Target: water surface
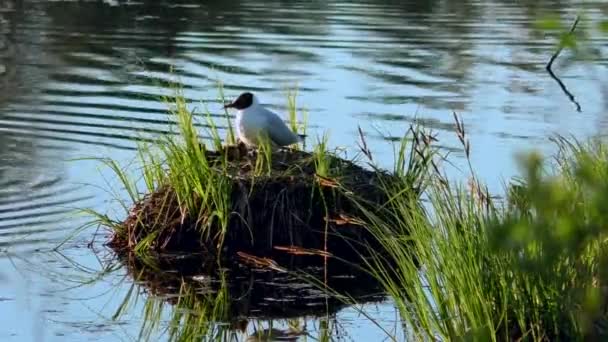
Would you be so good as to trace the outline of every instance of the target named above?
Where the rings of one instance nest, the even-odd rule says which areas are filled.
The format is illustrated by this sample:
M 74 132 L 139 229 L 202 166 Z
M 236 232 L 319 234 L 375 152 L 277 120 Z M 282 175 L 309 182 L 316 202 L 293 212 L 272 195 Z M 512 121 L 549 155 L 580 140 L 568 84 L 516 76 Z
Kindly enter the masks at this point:
M 585 10 L 590 24 L 602 19 L 608 9 L 601 1 L 456 1 L 233 1 L 90 1 L 5 0 L 0 3 L 0 314 L 3 324 L 0 335 L 2 341 L 45 340 L 128 340 L 137 338 L 144 316 L 146 292 L 137 285 L 142 298 L 116 319 L 112 318 L 133 287 L 126 268 L 115 263 L 114 256 L 101 245 L 106 236 L 92 228 L 62 246 L 60 253 L 51 251 L 88 218 L 73 215 L 73 209 L 87 207 L 121 213 L 109 186 L 117 184 L 92 161 L 78 158 L 110 156 L 126 163 L 133 159 L 138 138 L 152 138 L 168 130 L 165 108 L 158 96 L 171 94 L 170 84 L 180 82 L 193 108 L 207 106 L 222 127 L 226 127 L 218 98 L 217 81 L 221 81 L 229 97 L 246 90 L 255 91 L 264 103 L 279 111 L 286 108 L 286 91 L 298 87 L 298 102 L 308 110 L 312 139 L 328 130 L 331 144 L 354 151 L 358 125 L 368 133 L 371 146 L 381 164 L 390 168 L 392 158 L 391 139 L 399 138 L 414 121 L 438 132 L 443 151 L 450 152 L 456 166 L 464 167 L 464 153 L 453 132 L 453 111 L 463 117 L 471 141 L 473 166 L 494 192 L 501 189 L 501 181 L 517 172 L 513 153 L 534 148 L 551 152 L 550 136 L 554 133 L 571 133 L 578 137 L 605 134 L 607 105 L 606 36 L 593 31 L 587 45 L 593 53 L 584 61 L 575 60 L 566 51 L 553 68 L 582 106 L 580 113 L 543 68 L 555 48 L 555 40 L 535 31 L 532 22 L 541 12 L 556 11 L 568 22 L 578 10 Z M 384 336 L 382 329 L 368 321 L 356 308 L 345 307 L 327 319 L 301 318 L 313 336 L 329 324 L 336 339 L 369 340 Z M 382 322 L 384 329 L 394 330 L 397 317 L 389 300 L 364 306 L 367 313 Z M 467 175 L 451 168 L 450 174 L 461 180 Z M 242 337 L 253 330 L 253 323 L 247 326 Z M 275 326 L 286 327 L 288 323 L 278 321 Z M 113 271 L 100 274 L 110 264 Z

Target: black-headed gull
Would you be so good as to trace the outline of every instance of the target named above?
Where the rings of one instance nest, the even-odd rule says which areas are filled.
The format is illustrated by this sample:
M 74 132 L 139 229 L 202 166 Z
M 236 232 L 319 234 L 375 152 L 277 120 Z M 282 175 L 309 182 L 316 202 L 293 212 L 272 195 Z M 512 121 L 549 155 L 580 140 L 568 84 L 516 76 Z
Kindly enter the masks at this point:
M 252 147 L 256 147 L 259 141 L 259 137 L 266 134 L 270 140 L 274 145 L 281 146 L 287 146 L 296 143 L 300 141 L 300 137 L 287 127 L 284 121 L 275 113 L 263 107 L 259 102 L 256 96 L 250 92 L 244 92 L 235 100 L 231 103 L 225 105 L 224 108 L 233 108 L 237 109 L 237 114 L 235 124 L 238 138 L 247 145 Z

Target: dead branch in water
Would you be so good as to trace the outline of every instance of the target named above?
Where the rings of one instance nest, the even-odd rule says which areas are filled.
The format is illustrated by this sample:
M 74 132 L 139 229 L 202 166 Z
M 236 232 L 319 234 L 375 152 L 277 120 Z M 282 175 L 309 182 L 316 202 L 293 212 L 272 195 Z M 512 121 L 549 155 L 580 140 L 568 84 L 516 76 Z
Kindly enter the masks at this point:
M 551 57 L 549 61 L 546 66 L 546 69 L 549 74 L 558 84 L 562 90 L 568 97 L 571 102 L 574 103 L 578 112 L 581 112 L 581 107 L 579 103 L 574 96 L 567 88 L 560 78 L 556 76 L 552 70 L 552 66 L 557 57 L 558 57 L 564 48 L 563 44 L 560 43 L 559 47 Z M 573 34 L 580 20 L 580 16 L 577 16 L 570 30 L 567 35 L 569 36 Z

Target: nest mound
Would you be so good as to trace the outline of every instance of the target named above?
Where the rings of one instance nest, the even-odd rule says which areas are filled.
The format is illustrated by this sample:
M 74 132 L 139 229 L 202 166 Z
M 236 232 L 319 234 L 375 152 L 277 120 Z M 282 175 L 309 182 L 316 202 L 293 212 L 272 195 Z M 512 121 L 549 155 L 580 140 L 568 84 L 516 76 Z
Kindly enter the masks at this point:
M 255 167 L 262 155 L 246 149 L 243 145 L 229 145 L 218 151 L 205 151 L 206 157 L 213 169 L 229 178 L 231 184 L 229 224 L 224 234 L 208 233 L 220 231 L 219 227 L 202 232 L 203 222 L 212 228 L 218 223 L 212 218 L 201 218 L 200 212 L 190 213 L 184 211 L 173 188 L 168 185 L 162 186 L 136 203 L 123 223 L 125 234 L 115 234 L 111 244 L 123 248 L 133 248 L 144 239 L 156 251 L 191 251 L 204 252 L 216 256 L 240 256 L 254 262 L 260 261 L 247 257 L 252 255 L 265 257 L 289 254 L 303 255 L 318 260 L 320 256 L 333 256 L 352 261 L 370 248 L 382 247 L 357 218 L 362 202 L 371 209 L 388 200 L 379 184 L 391 181 L 391 175 L 377 171 L 369 171 L 351 162 L 329 154 L 323 156 L 330 177 L 321 177 L 316 173 L 318 157 L 311 153 L 292 149 L 273 151 L 270 166 L 261 176 Z M 357 205 L 352 199 L 354 194 L 359 199 Z

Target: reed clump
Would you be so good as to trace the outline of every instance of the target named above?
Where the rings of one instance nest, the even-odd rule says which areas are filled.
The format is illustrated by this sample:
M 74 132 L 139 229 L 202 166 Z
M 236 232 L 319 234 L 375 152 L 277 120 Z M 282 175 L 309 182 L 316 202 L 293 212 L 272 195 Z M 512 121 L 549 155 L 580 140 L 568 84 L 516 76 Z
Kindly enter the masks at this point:
M 399 309 L 405 332 L 416 340 L 523 341 L 560 341 L 605 340 L 608 335 L 608 239 L 608 146 L 601 139 L 583 143 L 559 137 L 555 141 L 559 151 L 550 163 L 534 152 L 521 158 L 522 176 L 507 183 L 504 199 L 494 198 L 477 178 L 472 167 L 470 181 L 465 184 L 450 181 L 440 172 L 434 172 L 423 196 L 429 202 L 425 208 L 412 205 L 415 197 L 405 196 L 399 188 L 385 188 L 392 205 L 384 207 L 387 212 L 382 218 L 377 213 L 365 210 L 361 218 L 377 239 L 383 241 L 385 252 L 367 260 L 365 268 L 381 282 Z M 468 157 L 470 148 L 462 122 L 457 119 L 455 129 Z

